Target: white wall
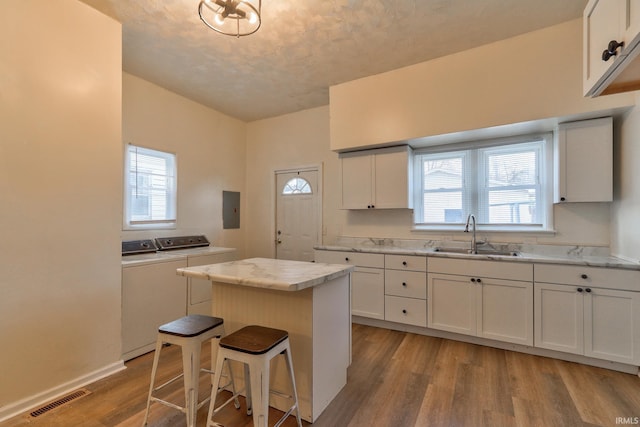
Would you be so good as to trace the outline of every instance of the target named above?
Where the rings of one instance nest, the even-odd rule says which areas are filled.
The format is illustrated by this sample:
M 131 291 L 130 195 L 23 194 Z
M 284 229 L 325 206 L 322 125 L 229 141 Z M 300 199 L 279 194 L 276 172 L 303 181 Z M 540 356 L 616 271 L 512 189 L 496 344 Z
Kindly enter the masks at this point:
M 121 368 L 120 311 L 121 280 L 120 255 L 121 201 L 121 25 L 78 1 L 45 2 L 38 0 L 3 0 L 0 4 L 0 168 L 0 220 L 3 242 L 0 246 L 0 339 L 2 346 L 0 361 L 0 420 L 15 411 L 39 403 L 81 383 Z
M 137 231 L 122 231 L 122 240 L 194 234 L 205 234 L 213 245 L 238 248 L 238 258 L 243 256 L 243 235 L 246 196 L 243 192 L 245 184 L 245 150 L 246 126 L 244 122 L 227 116 L 130 74 L 123 73 L 123 145 L 129 143 L 164 151 L 176 153 L 178 164 L 178 201 L 177 224 L 176 229 Z M 222 230 L 222 191 L 241 191 L 241 229 Z

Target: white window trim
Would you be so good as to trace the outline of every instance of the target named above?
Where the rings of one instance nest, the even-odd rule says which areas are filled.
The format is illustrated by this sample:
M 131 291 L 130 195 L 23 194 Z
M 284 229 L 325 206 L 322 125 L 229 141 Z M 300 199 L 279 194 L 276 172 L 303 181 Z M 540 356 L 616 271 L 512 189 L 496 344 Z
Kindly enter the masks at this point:
M 527 224 L 518 225 L 510 224 L 477 224 L 477 231 L 517 233 L 528 233 L 544 235 L 555 234 L 553 216 L 553 147 L 554 141 L 553 132 L 539 134 L 530 134 L 479 141 L 474 141 L 452 144 L 444 144 L 414 151 L 414 183 L 413 194 L 415 207 L 414 211 L 412 231 L 417 232 L 425 231 L 426 232 L 459 231 L 461 225 L 444 223 L 438 224 L 427 224 L 415 222 L 417 218 L 422 218 L 422 173 L 421 154 L 449 153 L 468 150 L 480 150 L 486 148 L 527 142 L 536 139 L 544 140 L 541 156 L 544 160 L 540 166 L 540 188 L 544 191 L 545 207 L 542 213 L 543 220 L 541 225 Z M 469 171 L 478 174 L 475 170 L 477 162 L 472 159 Z M 470 202 L 474 204 L 478 202 L 474 200 Z M 471 155 L 475 157 L 477 151 Z
M 177 226 L 177 215 L 178 197 L 177 193 L 178 185 L 177 175 L 178 173 L 177 169 L 178 159 L 175 153 L 164 151 L 129 143 L 124 145 L 124 167 L 123 192 L 124 196 L 123 211 L 123 230 L 140 230 L 163 229 L 175 229 Z M 130 220 L 131 212 L 129 193 L 129 170 L 130 154 L 129 149 L 132 145 L 141 149 L 166 155 L 167 157 L 171 156 L 173 160 L 174 176 L 173 218 L 163 220 L 133 221 Z

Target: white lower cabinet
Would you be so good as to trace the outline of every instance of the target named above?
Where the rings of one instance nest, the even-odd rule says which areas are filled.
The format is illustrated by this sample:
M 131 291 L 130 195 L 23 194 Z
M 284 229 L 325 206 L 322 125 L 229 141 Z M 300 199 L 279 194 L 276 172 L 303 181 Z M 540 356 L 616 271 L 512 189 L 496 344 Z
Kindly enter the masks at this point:
M 352 275 L 352 300 L 351 311 L 353 315 L 377 319 L 384 319 L 385 311 L 384 306 L 385 302 L 384 297 L 384 270 L 379 268 L 356 267 Z
M 625 287 L 637 285 L 639 276 L 636 272 L 584 267 L 562 266 L 536 266 L 536 279 L 550 280 L 552 273 L 556 273 L 555 278 L 566 278 L 569 283 L 560 284 L 536 282 L 534 290 L 535 306 L 535 346 L 538 347 L 612 361 L 636 365 L 640 365 L 640 292 L 627 290 L 611 289 L 609 287 Z M 635 278 L 635 282 L 627 283 L 614 281 L 616 277 Z
M 187 315 L 196 314 L 211 315 L 212 284 L 210 280 L 202 279 L 188 278 L 187 295 Z M 213 264 L 230 261 L 236 258 L 234 250 L 230 252 L 188 256 L 188 267 L 195 266 Z
M 351 313 L 353 315 L 383 320 L 385 315 L 384 274 L 384 255 L 367 253 L 342 251 L 315 250 L 315 261 L 324 263 L 353 265 L 356 267 L 351 276 Z
M 357 266 L 351 277 L 351 311 L 353 315 L 428 328 L 527 346 L 535 347 L 633 365 L 640 366 L 640 271 L 609 268 L 554 264 L 536 264 L 504 261 L 397 255 L 341 251 L 316 250 L 316 262 L 349 264 Z
M 533 345 L 533 329 L 532 325 L 533 311 L 532 283 L 488 278 L 442 274 L 428 274 L 428 324 L 430 328 L 502 341 L 527 345 Z
M 524 345 L 533 345 L 533 299 L 532 266 L 528 264 L 518 264 L 473 260 L 475 261 L 429 258 L 427 309 L 428 316 L 427 327 L 446 331 Z M 503 276 L 509 279 L 489 277 L 486 275 Z M 474 270 L 485 274 L 481 276 L 473 274 Z

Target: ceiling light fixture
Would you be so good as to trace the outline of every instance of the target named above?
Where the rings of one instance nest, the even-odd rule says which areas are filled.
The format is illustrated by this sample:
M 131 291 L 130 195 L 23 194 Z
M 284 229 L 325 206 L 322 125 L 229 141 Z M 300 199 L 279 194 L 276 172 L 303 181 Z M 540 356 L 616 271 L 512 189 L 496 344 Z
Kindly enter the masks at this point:
M 246 36 L 254 33 L 261 27 L 261 0 L 201 0 L 199 4 L 198 11 L 201 20 L 210 28 L 219 33 L 237 37 Z

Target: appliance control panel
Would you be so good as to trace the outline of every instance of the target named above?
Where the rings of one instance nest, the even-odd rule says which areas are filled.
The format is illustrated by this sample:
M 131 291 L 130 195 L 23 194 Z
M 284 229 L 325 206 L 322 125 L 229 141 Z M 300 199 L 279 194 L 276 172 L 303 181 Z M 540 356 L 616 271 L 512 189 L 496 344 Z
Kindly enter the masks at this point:
M 152 239 L 143 239 L 145 240 L 140 240 L 122 241 L 122 255 L 127 255 L 156 252 L 158 249 L 154 240 Z
M 188 248 L 200 247 L 205 246 L 209 246 L 210 243 L 204 235 L 197 235 L 195 236 L 184 236 L 170 237 L 156 238 L 156 243 L 159 250 L 181 249 Z

